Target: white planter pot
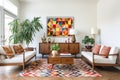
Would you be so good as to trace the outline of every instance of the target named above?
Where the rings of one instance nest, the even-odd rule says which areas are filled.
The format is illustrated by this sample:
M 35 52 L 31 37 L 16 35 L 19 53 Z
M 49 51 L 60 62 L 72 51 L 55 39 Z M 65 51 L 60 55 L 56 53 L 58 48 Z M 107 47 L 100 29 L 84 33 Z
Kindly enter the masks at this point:
M 55 57 L 58 53 L 58 51 L 54 50 L 52 52 L 52 56 Z

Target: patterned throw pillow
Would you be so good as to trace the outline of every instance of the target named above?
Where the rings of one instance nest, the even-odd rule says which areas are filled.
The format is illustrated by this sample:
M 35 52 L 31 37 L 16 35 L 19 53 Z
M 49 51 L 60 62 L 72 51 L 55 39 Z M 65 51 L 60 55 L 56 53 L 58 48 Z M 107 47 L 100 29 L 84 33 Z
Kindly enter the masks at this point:
M 20 54 L 20 53 L 24 52 L 24 50 L 22 46 L 20 45 L 14 45 L 13 47 L 15 51 L 16 54 Z
M 7 57 L 10 58 L 14 57 L 14 52 L 12 50 L 10 46 L 2 46 L 2 47 L 5 52 Z
M 93 48 L 92 52 L 95 54 L 99 54 L 99 53 L 101 46 L 102 45 L 96 44 Z
M 111 47 L 105 46 L 104 46 L 99 54 L 103 56 L 105 58 L 107 58 L 109 54 Z

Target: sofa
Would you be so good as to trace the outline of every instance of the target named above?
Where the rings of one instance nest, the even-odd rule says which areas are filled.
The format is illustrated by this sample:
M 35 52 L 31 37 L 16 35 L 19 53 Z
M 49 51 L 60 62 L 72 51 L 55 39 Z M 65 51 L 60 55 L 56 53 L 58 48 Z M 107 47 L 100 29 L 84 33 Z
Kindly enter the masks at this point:
M 21 44 L 15 44 L 13 45 L 3 45 L 1 46 L 0 44 L 0 66 L 5 66 L 18 65 L 22 65 L 24 70 L 26 64 L 33 58 L 35 57 L 36 60 L 36 50 L 35 47 L 33 51 L 27 51 L 23 48 L 24 49 L 20 52 L 20 50 L 16 50 L 18 51 L 21 53 L 17 54 L 14 48 L 14 46 L 17 46 Z M 13 53 L 12 57 L 9 57 L 12 55 L 10 54 L 8 58 L 8 53 L 7 55 L 4 49 L 3 50 L 4 47 L 2 46 L 9 46 L 9 47 Z
M 107 49 L 103 48 L 107 45 L 99 45 L 99 48 L 96 44 L 97 48 L 96 49 L 98 50 L 95 51 L 95 47 L 94 45 L 92 52 L 91 50 L 91 52 L 87 51 L 81 51 L 82 58 L 83 56 L 85 60 L 86 58 L 87 60 L 92 66 L 94 72 L 94 66 L 120 66 L 119 59 L 119 51 L 117 47 L 110 47 Z M 107 56 L 105 55 L 104 54 L 104 53 L 108 53 Z M 104 52 L 103 53 L 103 54 L 100 53 Z M 95 53 L 93 52 L 97 52 Z

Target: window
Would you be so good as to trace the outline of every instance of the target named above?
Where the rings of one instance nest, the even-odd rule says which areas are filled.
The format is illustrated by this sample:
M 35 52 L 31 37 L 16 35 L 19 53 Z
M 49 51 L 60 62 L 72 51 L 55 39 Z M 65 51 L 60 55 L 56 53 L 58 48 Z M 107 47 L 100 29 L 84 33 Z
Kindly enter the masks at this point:
M 5 14 L 5 20 L 4 25 L 5 23 L 4 27 L 5 31 L 4 29 L 5 35 L 4 33 L 5 37 L 4 40 L 5 38 L 5 43 L 3 44 L 7 45 L 5 44 L 9 44 L 9 38 L 11 34 L 10 27 L 8 24 L 9 23 L 12 21 L 13 21 L 14 18 L 9 15 Z
M 3 6 L 3 0 L 0 0 L 0 6 Z
M 0 45 L 5 44 L 9 44 L 9 37 L 11 34 L 11 32 L 10 32 L 8 23 L 12 21 L 16 16 L 17 18 L 18 11 L 18 7 L 15 5 L 9 0 L 0 0 L 0 24 L 1 22 L 0 27 Z
M 16 15 L 17 15 L 18 10 L 17 12 L 18 9 L 17 8 L 17 6 L 16 6 L 11 2 L 8 0 L 4 0 L 4 7 L 7 11 L 11 12 Z

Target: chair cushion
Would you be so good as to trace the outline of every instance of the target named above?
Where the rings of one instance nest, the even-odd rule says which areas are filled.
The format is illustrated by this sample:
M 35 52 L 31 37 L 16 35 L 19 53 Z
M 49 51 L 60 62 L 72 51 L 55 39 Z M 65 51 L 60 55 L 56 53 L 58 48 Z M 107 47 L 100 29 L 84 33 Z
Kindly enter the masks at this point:
M 110 54 L 118 54 L 119 51 L 117 47 L 112 47 L 109 53 Z
M 92 56 L 92 52 L 84 51 L 82 51 L 81 54 L 90 61 L 93 62 L 92 59 L 93 61 Z
M 111 59 L 102 57 L 102 56 L 97 55 L 93 56 L 96 57 L 94 59 L 95 63 L 99 63 L 108 64 L 116 64 L 116 59 Z
M 20 53 L 24 52 L 24 50 L 22 46 L 20 45 L 14 45 L 13 47 L 15 51 L 16 54 L 20 54 Z
M 9 59 L 5 59 L 2 63 L 7 63 L 5 64 L 10 63 L 23 63 L 23 54 L 17 54 L 19 55 L 15 55 L 15 57 Z M 26 62 L 36 54 L 35 51 L 29 51 L 25 52 L 25 62 Z M 0 61 L 0 63 L 1 63 L 1 62 Z
M 118 54 L 119 53 L 119 49 L 116 47 L 112 47 L 109 53 L 110 54 Z M 117 62 L 116 58 L 117 60 L 117 55 L 115 56 L 109 56 L 108 58 L 112 60 L 116 60 Z
M 1 54 L 0 55 L 0 63 L 2 63 L 6 57 L 5 55 Z
M 0 46 L 0 54 L 1 54 L 5 55 L 6 53 L 3 49 L 1 45 Z
M 94 55 L 94 62 L 97 63 L 110 64 L 115 64 L 116 62 L 116 58 L 111 59 L 109 58 L 105 58 L 99 55 Z M 82 51 L 81 54 L 91 62 L 93 62 L 92 54 L 94 53 L 90 52 Z M 115 55 L 114 57 L 116 57 Z
M 105 58 L 107 58 L 109 54 L 111 47 L 105 46 L 104 46 L 99 54 Z
M 99 54 L 99 53 L 101 46 L 102 45 L 96 44 L 93 48 L 92 52 L 95 54 Z

